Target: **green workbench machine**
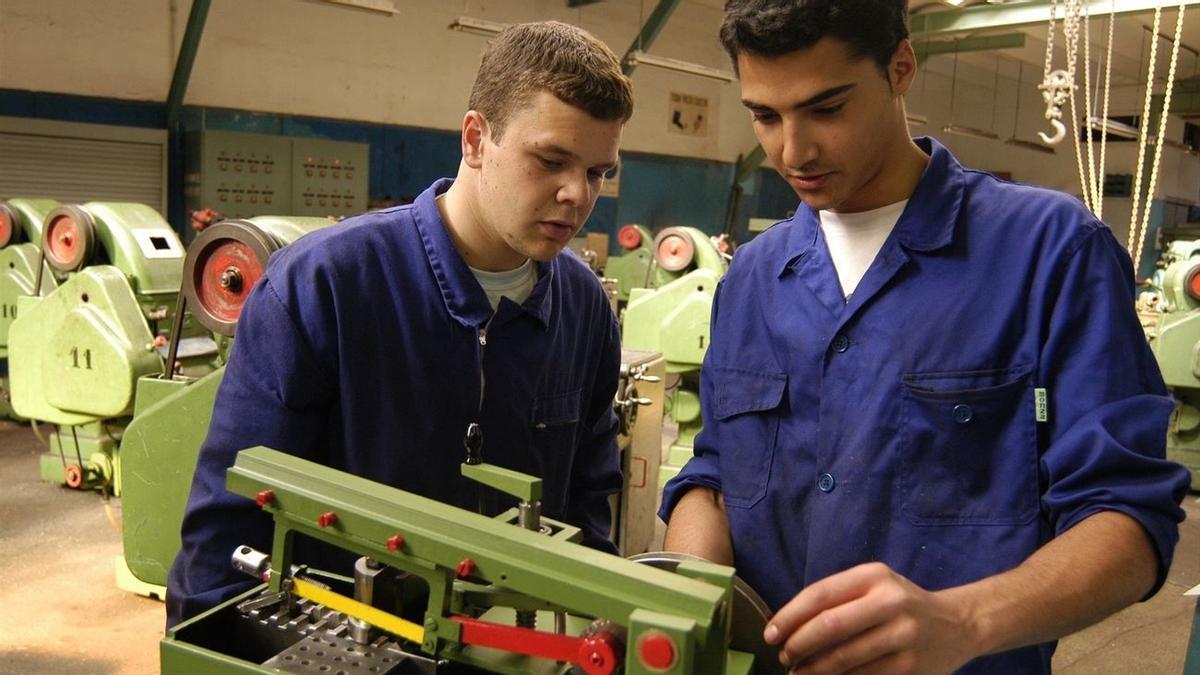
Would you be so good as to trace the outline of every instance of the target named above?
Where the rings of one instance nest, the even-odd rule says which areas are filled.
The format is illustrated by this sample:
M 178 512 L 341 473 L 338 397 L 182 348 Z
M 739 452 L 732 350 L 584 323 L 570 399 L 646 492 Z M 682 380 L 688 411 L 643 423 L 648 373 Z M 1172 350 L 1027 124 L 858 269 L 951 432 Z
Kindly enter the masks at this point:
M 666 373 L 679 375 L 680 383 L 667 400 L 667 410 L 678 426 L 678 433 L 667 460 L 660 468 L 659 483 L 663 484 L 678 472 L 691 456 L 694 439 L 702 426 L 698 391 L 699 372 L 708 343 L 710 315 L 717 284 L 727 269 L 727 260 L 705 233 L 693 228 L 674 227 L 661 230 L 655 241 L 654 265 L 659 275 L 676 275 L 656 288 L 636 288 L 631 291 L 622 319 L 622 346 L 627 348 L 661 353 L 666 363 Z
M 617 298 L 620 307 L 625 307 L 635 289 L 656 289 L 678 279 L 691 270 L 700 268 L 719 269 L 722 273 L 733 250 L 727 239 L 722 237 L 712 238 L 693 227 L 667 227 L 655 237 L 644 225 L 628 224 L 618 230 L 617 241 L 625 253 L 608 260 L 603 276 L 616 280 Z
M 736 579 L 732 568 L 653 553 L 645 565 L 577 545 L 579 529 L 540 516 L 541 480 L 483 463 L 463 463 L 463 475 L 516 497 L 518 506 L 492 519 L 275 451 L 260 447 L 242 451 L 227 475 L 227 488 L 251 499 L 274 517 L 275 531 L 271 555 L 243 546 L 231 552 L 231 565 L 264 583 L 167 631 L 160 648 L 163 674 L 279 672 L 466 673 L 693 674 L 733 675 L 780 672 L 778 661 L 760 638 L 768 615 L 760 599 Z M 292 556 L 295 534 L 312 538 L 361 556 L 351 570 L 315 570 L 296 563 Z
M 44 295 L 56 289 L 58 280 L 47 264 L 41 263 L 41 279 L 39 285 L 38 272 L 42 226 L 47 214 L 61 204 L 57 201 L 41 199 L 11 199 L 0 203 L 0 418 L 21 419 L 12 412 L 8 373 L 8 334 L 10 326 L 17 316 L 17 297 L 24 295 L 34 295 L 36 286 L 40 286 L 40 293 Z
M 1167 443 L 1167 457 L 1186 466 L 1192 471 L 1191 489 L 1200 491 L 1200 241 L 1176 241 L 1169 246 L 1165 258 L 1168 263 L 1162 276 L 1161 295 L 1154 308 L 1155 321 L 1147 327 L 1147 336 L 1165 381 L 1176 400 L 1176 408 L 1168 428 Z
M 10 376 L 13 409 L 19 416 L 54 425 L 48 452 L 41 457 L 41 478 L 75 488 L 121 493 L 117 447 L 124 426 L 133 410 L 135 386 L 139 376 L 163 371 L 163 349 L 175 312 L 175 299 L 180 286 L 184 250 L 176 234 L 158 213 L 144 204 L 92 202 L 80 205 L 61 205 L 45 215 L 39 256 L 63 279 L 53 291 L 40 295 L 45 276 L 31 294 L 18 297 L 18 315 L 9 328 Z M 212 340 L 189 323 L 183 327 L 187 347 L 179 358 L 184 367 L 202 370 L 215 354 Z
M 159 372 L 138 379 L 133 417 L 120 444 L 122 475 L 123 556 L 115 560 L 118 587 L 145 596 L 163 598 L 168 570 L 180 546 L 180 527 L 200 447 L 208 431 L 216 393 L 225 371 L 224 366 L 243 304 L 256 282 L 264 273 L 270 254 L 308 233 L 332 224 L 327 218 L 262 216 L 244 220 L 225 220 L 203 230 L 190 245 L 184 264 L 182 293 L 178 305 L 214 335 L 218 348 L 217 369 L 200 377 Z M 168 353 L 176 348 L 170 343 Z

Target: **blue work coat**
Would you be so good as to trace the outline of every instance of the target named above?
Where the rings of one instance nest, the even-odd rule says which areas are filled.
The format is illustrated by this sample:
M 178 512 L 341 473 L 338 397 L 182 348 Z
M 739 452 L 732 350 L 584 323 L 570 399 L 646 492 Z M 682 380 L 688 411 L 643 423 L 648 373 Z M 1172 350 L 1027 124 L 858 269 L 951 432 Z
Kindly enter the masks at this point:
M 711 342 L 700 379 L 704 429 L 695 441 L 695 457 L 666 488 L 661 514 L 666 517 L 686 490 L 701 485 L 723 492 L 739 574 L 776 610 L 808 584 L 866 561 L 882 561 L 927 590 L 958 586 L 1011 569 L 1056 535 L 1101 510 L 1122 511 L 1142 524 L 1158 552 L 1160 586 L 1176 544 L 1187 470 L 1164 459 L 1166 425 L 1173 406 L 1135 314 L 1130 258 L 1109 230 L 1073 197 L 1044 189 L 1007 183 L 987 173 L 966 169 L 935 139 L 917 139 L 931 159 L 904 212 L 849 301 L 844 298 L 815 212 L 802 205 L 794 216 L 740 247 L 713 303 Z M 975 660 L 968 668 L 993 672 L 1048 672 L 1053 643 Z
M 273 255 L 266 273 L 247 299 L 194 478 L 182 529 L 182 547 L 168 580 L 168 623 L 177 622 L 248 588 L 254 581 L 230 569 L 230 554 L 240 543 L 270 551 L 272 522 L 252 501 L 225 491 L 225 473 L 239 450 L 262 444 L 410 492 L 475 511 L 481 504 L 489 516 L 511 507 L 514 501 L 461 476 L 466 429 L 473 421 L 482 425 L 484 461 L 544 478 L 542 514 L 583 527 L 586 545 L 616 552 L 608 537 L 611 519 L 608 497 L 621 489 L 613 399 L 619 374 L 620 350 L 618 326 L 599 279 L 570 252 L 538 265 L 538 281 L 523 305 L 504 298 L 493 315 L 487 296 L 454 246 L 434 201 L 452 182 L 443 179 L 421 194 L 414 204 L 362 215 L 309 235 Z M 343 555 L 301 543 L 294 561 L 345 574 L 352 573 Z

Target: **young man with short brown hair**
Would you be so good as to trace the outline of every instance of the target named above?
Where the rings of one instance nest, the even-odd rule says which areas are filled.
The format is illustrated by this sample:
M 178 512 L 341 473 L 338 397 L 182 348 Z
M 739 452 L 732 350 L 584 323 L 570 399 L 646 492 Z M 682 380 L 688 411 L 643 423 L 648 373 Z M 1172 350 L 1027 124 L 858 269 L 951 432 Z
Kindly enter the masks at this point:
M 363 215 L 304 238 L 275 255 L 245 305 L 207 439 L 203 444 L 183 526 L 183 547 L 169 575 L 168 623 L 178 622 L 228 598 L 252 584 L 229 569 L 230 552 L 241 543 L 269 550 L 272 523 L 252 502 L 224 490 L 224 475 L 240 449 L 262 444 L 447 503 L 495 514 L 510 506 L 508 498 L 461 477 L 464 444 L 480 443 L 483 460 L 544 478 L 543 514 L 581 526 L 589 546 L 610 550 L 608 497 L 621 487 L 612 408 L 620 361 L 618 328 L 601 285 L 587 267 L 562 249 L 587 220 L 604 180 L 616 164 L 621 131 L 632 112 L 631 89 L 613 53 L 583 30 L 551 21 L 510 27 L 495 39 L 485 55 L 461 129 L 462 160 L 456 179 L 437 181 L 412 204 Z M 307 541 L 298 543 L 296 561 L 345 574 L 351 561 L 339 551 Z

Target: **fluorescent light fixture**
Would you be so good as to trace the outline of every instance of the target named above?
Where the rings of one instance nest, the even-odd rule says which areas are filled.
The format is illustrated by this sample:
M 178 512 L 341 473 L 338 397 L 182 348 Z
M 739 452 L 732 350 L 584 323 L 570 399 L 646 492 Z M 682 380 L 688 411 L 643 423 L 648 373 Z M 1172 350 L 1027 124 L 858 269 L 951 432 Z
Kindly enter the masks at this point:
M 993 132 L 967 126 L 955 124 L 948 124 L 943 127 L 942 130 L 949 133 L 986 139 L 991 140 L 998 140 L 999 136 Z
M 489 37 L 495 36 L 504 30 L 508 24 L 504 24 L 471 17 L 461 16 L 454 19 L 448 26 L 449 29 L 467 33 Z
M 389 16 L 397 13 L 393 0 L 315 0 L 324 4 L 338 5 L 350 8 L 383 14 Z
M 1135 140 L 1139 138 L 1140 134 L 1139 129 L 1129 125 L 1109 119 L 1095 117 L 1091 117 L 1089 121 L 1089 127 L 1091 130 L 1100 131 L 1106 134 L 1122 138 Z
M 906 119 L 909 124 L 915 126 L 922 126 L 928 124 L 928 120 L 927 116 L 916 113 L 906 113 Z
M 732 73 L 703 65 L 649 54 L 640 50 L 633 50 L 627 56 L 626 63 L 633 66 L 640 65 L 651 66 L 717 80 L 725 82 L 733 82 L 736 78 Z
M 1056 154 L 1056 149 L 1039 142 L 1011 137 L 1004 142 L 1007 144 L 1048 154 Z

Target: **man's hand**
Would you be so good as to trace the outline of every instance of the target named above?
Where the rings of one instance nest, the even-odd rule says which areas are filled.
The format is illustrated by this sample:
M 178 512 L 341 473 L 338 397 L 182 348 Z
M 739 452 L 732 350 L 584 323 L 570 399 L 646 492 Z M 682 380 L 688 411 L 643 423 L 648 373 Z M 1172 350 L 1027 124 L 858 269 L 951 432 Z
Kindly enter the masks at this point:
M 781 645 L 780 661 L 794 673 L 949 673 L 975 656 L 969 618 L 961 604 L 953 602 L 943 593 L 925 591 L 881 563 L 868 563 L 833 575 L 808 586 L 772 617 L 764 633 L 767 643 Z

